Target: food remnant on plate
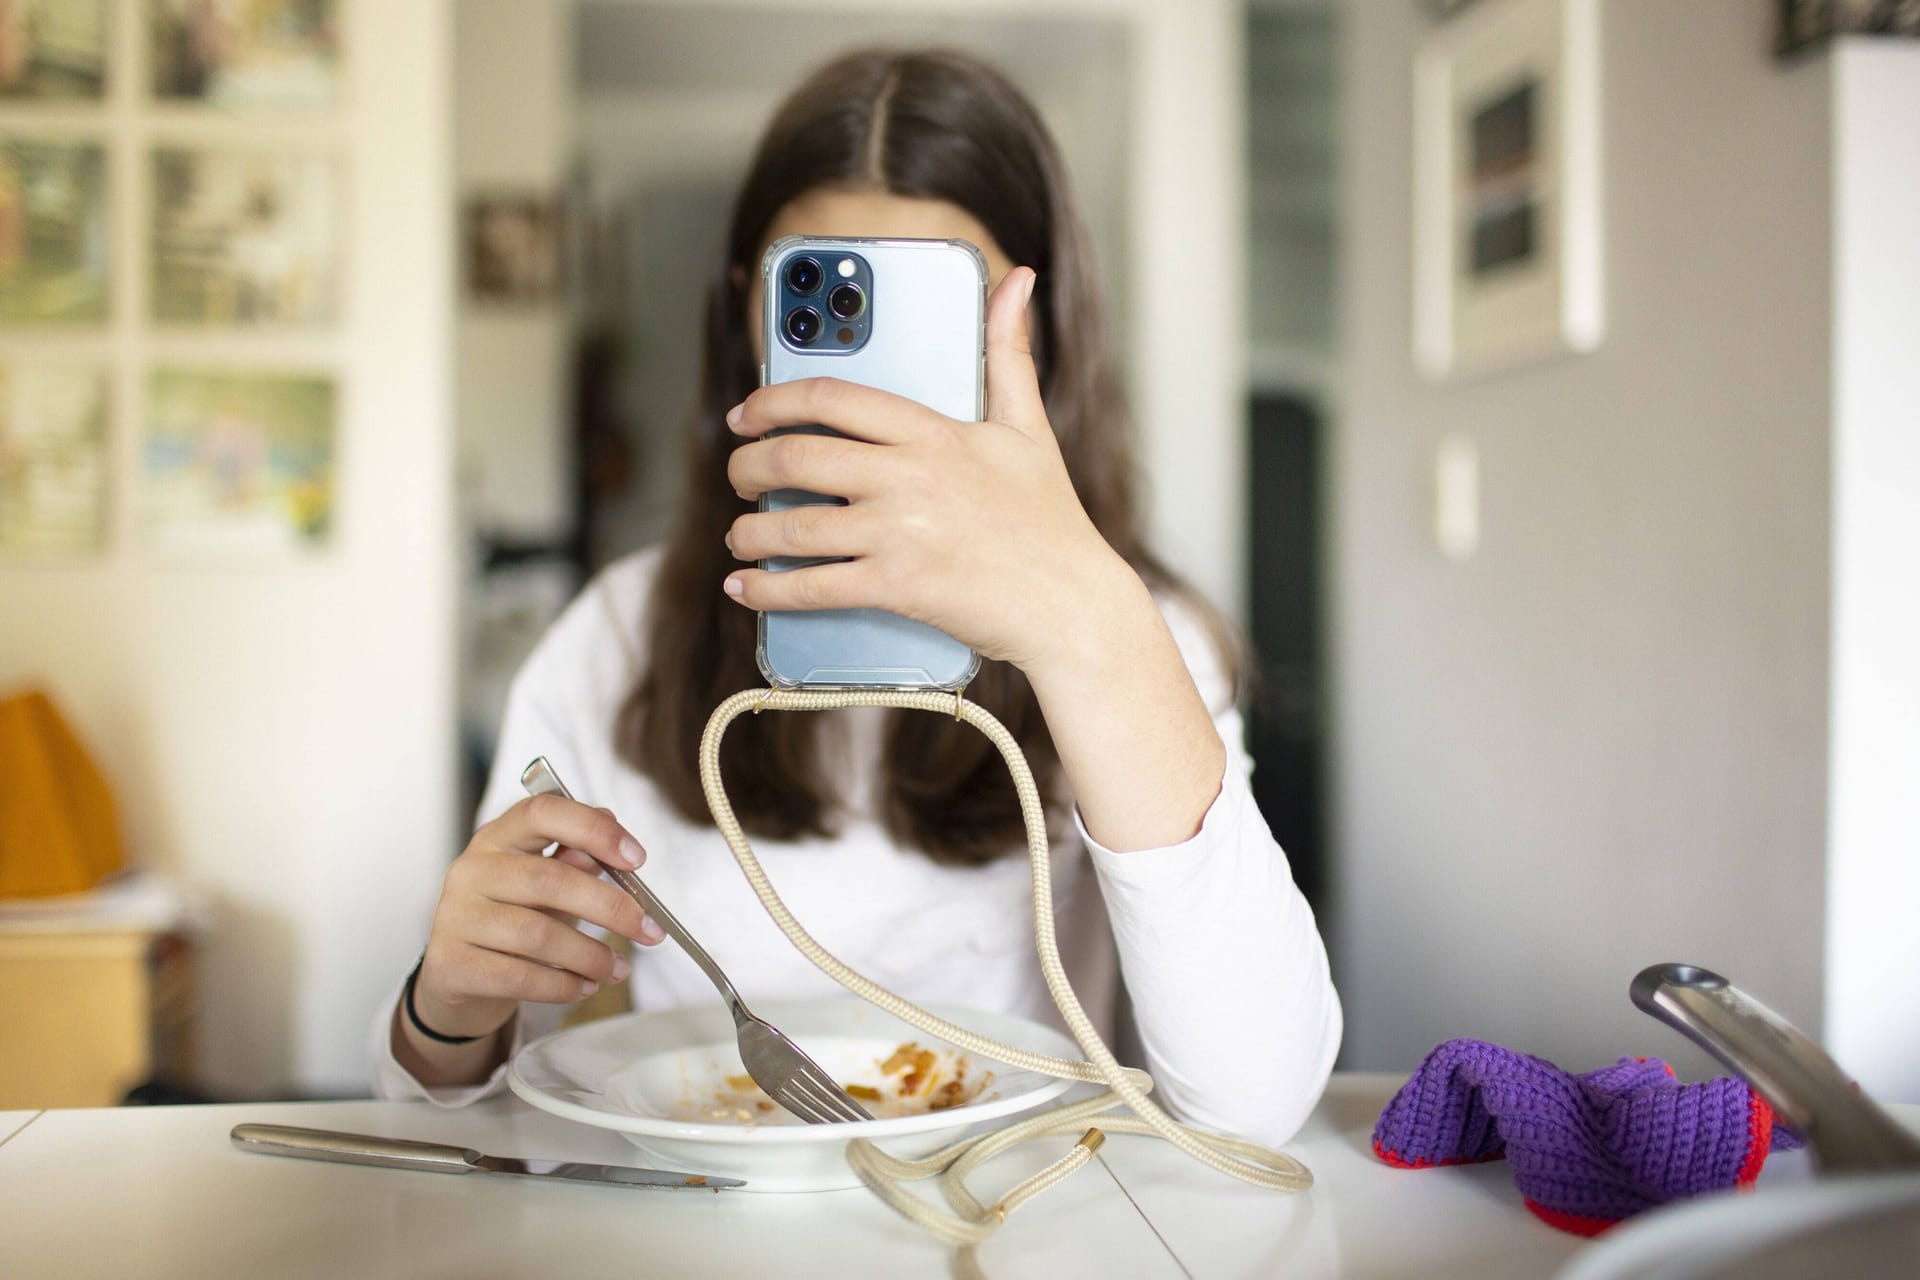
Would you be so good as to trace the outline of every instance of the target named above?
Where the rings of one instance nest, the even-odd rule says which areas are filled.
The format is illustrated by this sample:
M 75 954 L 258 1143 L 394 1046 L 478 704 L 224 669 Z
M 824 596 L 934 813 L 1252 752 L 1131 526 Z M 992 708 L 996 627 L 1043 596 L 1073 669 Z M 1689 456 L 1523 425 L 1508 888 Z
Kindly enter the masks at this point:
M 915 1043 L 900 1045 L 889 1058 L 881 1064 L 881 1071 L 889 1076 L 901 1073 L 900 1088 L 902 1095 L 911 1095 L 919 1093 L 923 1084 L 931 1079 L 935 1058 L 933 1051 L 922 1048 Z
M 913 1042 L 898 1047 L 890 1057 L 880 1064 L 883 1074 L 890 1076 L 898 1075 L 900 1094 L 903 1100 L 909 1097 L 927 1097 L 927 1111 L 940 1111 L 963 1105 L 978 1097 L 992 1078 L 992 1072 L 983 1073 L 969 1086 L 967 1079 L 969 1061 L 963 1055 L 954 1061 L 952 1077 L 942 1082 L 939 1055 Z
M 950 1050 L 932 1050 L 913 1043 L 902 1043 L 886 1059 L 875 1059 L 880 1082 L 853 1081 L 843 1083 L 848 1094 L 864 1103 L 877 1120 L 895 1118 L 961 1107 L 980 1098 L 994 1079 L 991 1071 L 974 1073 L 967 1058 Z M 750 1128 L 762 1123 L 802 1123 L 781 1111 L 747 1074 L 724 1076 L 710 1103 L 685 1105 L 682 1112 L 683 1119 L 738 1124 Z
M 937 1111 L 951 1108 L 962 1104 L 970 1099 L 966 1092 L 964 1082 L 958 1078 L 949 1081 L 935 1092 L 929 1104 L 929 1110 Z
M 970 1103 L 980 1097 L 994 1077 L 992 1071 L 979 1073 L 969 1080 L 970 1062 L 965 1056 L 923 1048 L 914 1042 L 899 1045 L 889 1057 L 877 1064 L 887 1083 L 878 1088 L 857 1084 L 847 1084 L 848 1093 L 865 1101 L 890 1102 L 886 1089 L 891 1085 L 894 1091 L 892 1115 L 904 1115 L 944 1110 Z

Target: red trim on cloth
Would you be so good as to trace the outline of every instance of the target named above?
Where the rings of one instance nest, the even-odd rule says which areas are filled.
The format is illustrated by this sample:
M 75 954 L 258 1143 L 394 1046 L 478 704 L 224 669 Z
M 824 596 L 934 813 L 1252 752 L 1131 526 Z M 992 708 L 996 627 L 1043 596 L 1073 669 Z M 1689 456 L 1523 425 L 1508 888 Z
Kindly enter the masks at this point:
M 1560 1230 L 1584 1237 L 1594 1237 L 1617 1225 L 1619 1220 L 1602 1219 L 1549 1208 L 1531 1199 L 1523 1199 L 1526 1208 L 1549 1225 Z
M 1756 1091 L 1751 1094 L 1749 1110 L 1749 1142 L 1746 1154 L 1735 1179 L 1735 1185 L 1743 1187 L 1753 1185 L 1770 1152 L 1774 1122 L 1774 1110 L 1765 1098 Z
M 1404 1169 L 1417 1169 L 1485 1163 L 1504 1158 L 1504 1152 L 1476 1158 L 1461 1157 L 1436 1160 L 1426 1159 L 1408 1161 L 1395 1152 L 1387 1149 L 1376 1139 L 1373 1144 L 1374 1153 L 1382 1161 L 1394 1167 Z

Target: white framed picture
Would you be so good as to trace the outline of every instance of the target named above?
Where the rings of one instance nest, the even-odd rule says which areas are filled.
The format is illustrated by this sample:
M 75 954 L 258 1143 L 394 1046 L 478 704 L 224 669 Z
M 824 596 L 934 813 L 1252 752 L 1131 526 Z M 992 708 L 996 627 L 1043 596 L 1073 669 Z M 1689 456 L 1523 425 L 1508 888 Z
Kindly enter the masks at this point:
M 337 387 L 332 375 L 320 372 L 231 368 L 213 369 L 164 367 L 152 370 L 148 379 L 140 472 L 143 540 L 150 551 L 165 557 L 236 559 L 312 551 L 328 544 L 334 520 Z
M 105 95 L 109 24 L 106 0 L 0 0 L 0 102 L 99 102 Z
M 36 357 L 30 360 L 0 359 L 0 557 L 18 553 L 91 553 L 105 547 L 109 485 L 107 368 L 97 363 L 67 363 Z
M 96 142 L 10 134 L 0 135 L 0 325 L 45 328 L 105 323 L 109 310 L 109 195 L 105 148 Z
M 155 99 L 171 103 L 202 104 L 228 111 L 326 108 L 338 102 L 342 35 L 338 0 L 148 0 L 151 86 Z
M 1561 354 L 1593 351 L 1605 336 L 1600 155 L 1599 0 L 1483 0 L 1441 26 L 1416 56 L 1414 75 L 1414 210 L 1413 354 L 1420 371 L 1434 380 L 1469 376 Z
M 243 327 L 322 325 L 337 319 L 341 185 L 336 157 L 322 152 L 161 146 L 153 151 L 149 311 L 156 324 Z

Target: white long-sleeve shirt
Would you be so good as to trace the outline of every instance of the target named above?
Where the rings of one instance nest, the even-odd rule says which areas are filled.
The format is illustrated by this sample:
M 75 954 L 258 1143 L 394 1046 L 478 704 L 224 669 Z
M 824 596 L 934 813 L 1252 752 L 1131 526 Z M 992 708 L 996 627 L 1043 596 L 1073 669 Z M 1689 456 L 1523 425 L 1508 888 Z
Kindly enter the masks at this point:
M 1189 1123 L 1277 1145 L 1291 1137 L 1319 1099 L 1337 1053 L 1343 1018 L 1315 920 L 1251 795 L 1242 724 L 1212 641 L 1191 611 L 1163 602 L 1166 618 L 1227 748 L 1225 777 L 1195 836 L 1176 846 L 1118 853 L 1099 846 L 1079 821 L 1052 849 L 1056 917 L 1069 976 L 1084 1005 L 1105 1033 L 1116 954 L 1157 1099 Z M 521 798 L 518 775 L 530 759 L 544 754 L 579 800 L 609 808 L 648 849 L 642 875 L 752 1002 L 845 993 L 801 955 L 763 912 L 716 829 L 681 819 L 648 778 L 617 758 L 614 722 L 644 660 L 645 620 L 660 552 L 645 550 L 611 565 L 567 608 L 530 656 L 511 687 L 494 767 L 477 816 L 485 824 Z M 755 851 L 794 915 L 842 961 L 912 1000 L 1010 1012 L 1065 1028 L 1044 984 L 1032 938 L 1032 893 L 1024 845 L 986 866 L 948 867 L 895 843 L 877 819 L 873 801 L 883 713 L 875 708 L 830 712 L 842 725 L 821 739 L 847 781 L 845 810 L 833 836 L 792 841 L 755 839 Z M 670 944 L 633 950 L 630 984 L 635 1007 L 644 1012 L 713 1000 L 714 989 L 686 955 Z M 397 1063 L 390 1044 L 398 985 L 373 1022 L 371 1051 L 377 1095 L 459 1106 L 500 1091 L 505 1067 L 475 1086 L 428 1089 Z M 513 1048 L 556 1029 L 566 1007 L 528 1002 L 515 1023 Z

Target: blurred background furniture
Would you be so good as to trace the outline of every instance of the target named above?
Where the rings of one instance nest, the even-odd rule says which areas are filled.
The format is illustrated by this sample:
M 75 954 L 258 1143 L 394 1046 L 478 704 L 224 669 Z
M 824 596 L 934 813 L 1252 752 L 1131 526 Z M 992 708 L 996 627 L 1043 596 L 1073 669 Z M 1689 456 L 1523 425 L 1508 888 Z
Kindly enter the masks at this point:
M 92 892 L 47 899 L 0 901 L 0 1059 L 0 1109 L 110 1106 L 120 1103 L 133 1088 L 159 1081 L 174 1089 L 190 1086 L 195 1076 L 191 1044 L 196 1001 L 194 976 L 198 912 L 192 898 L 153 875 L 141 873 L 119 879 Z

